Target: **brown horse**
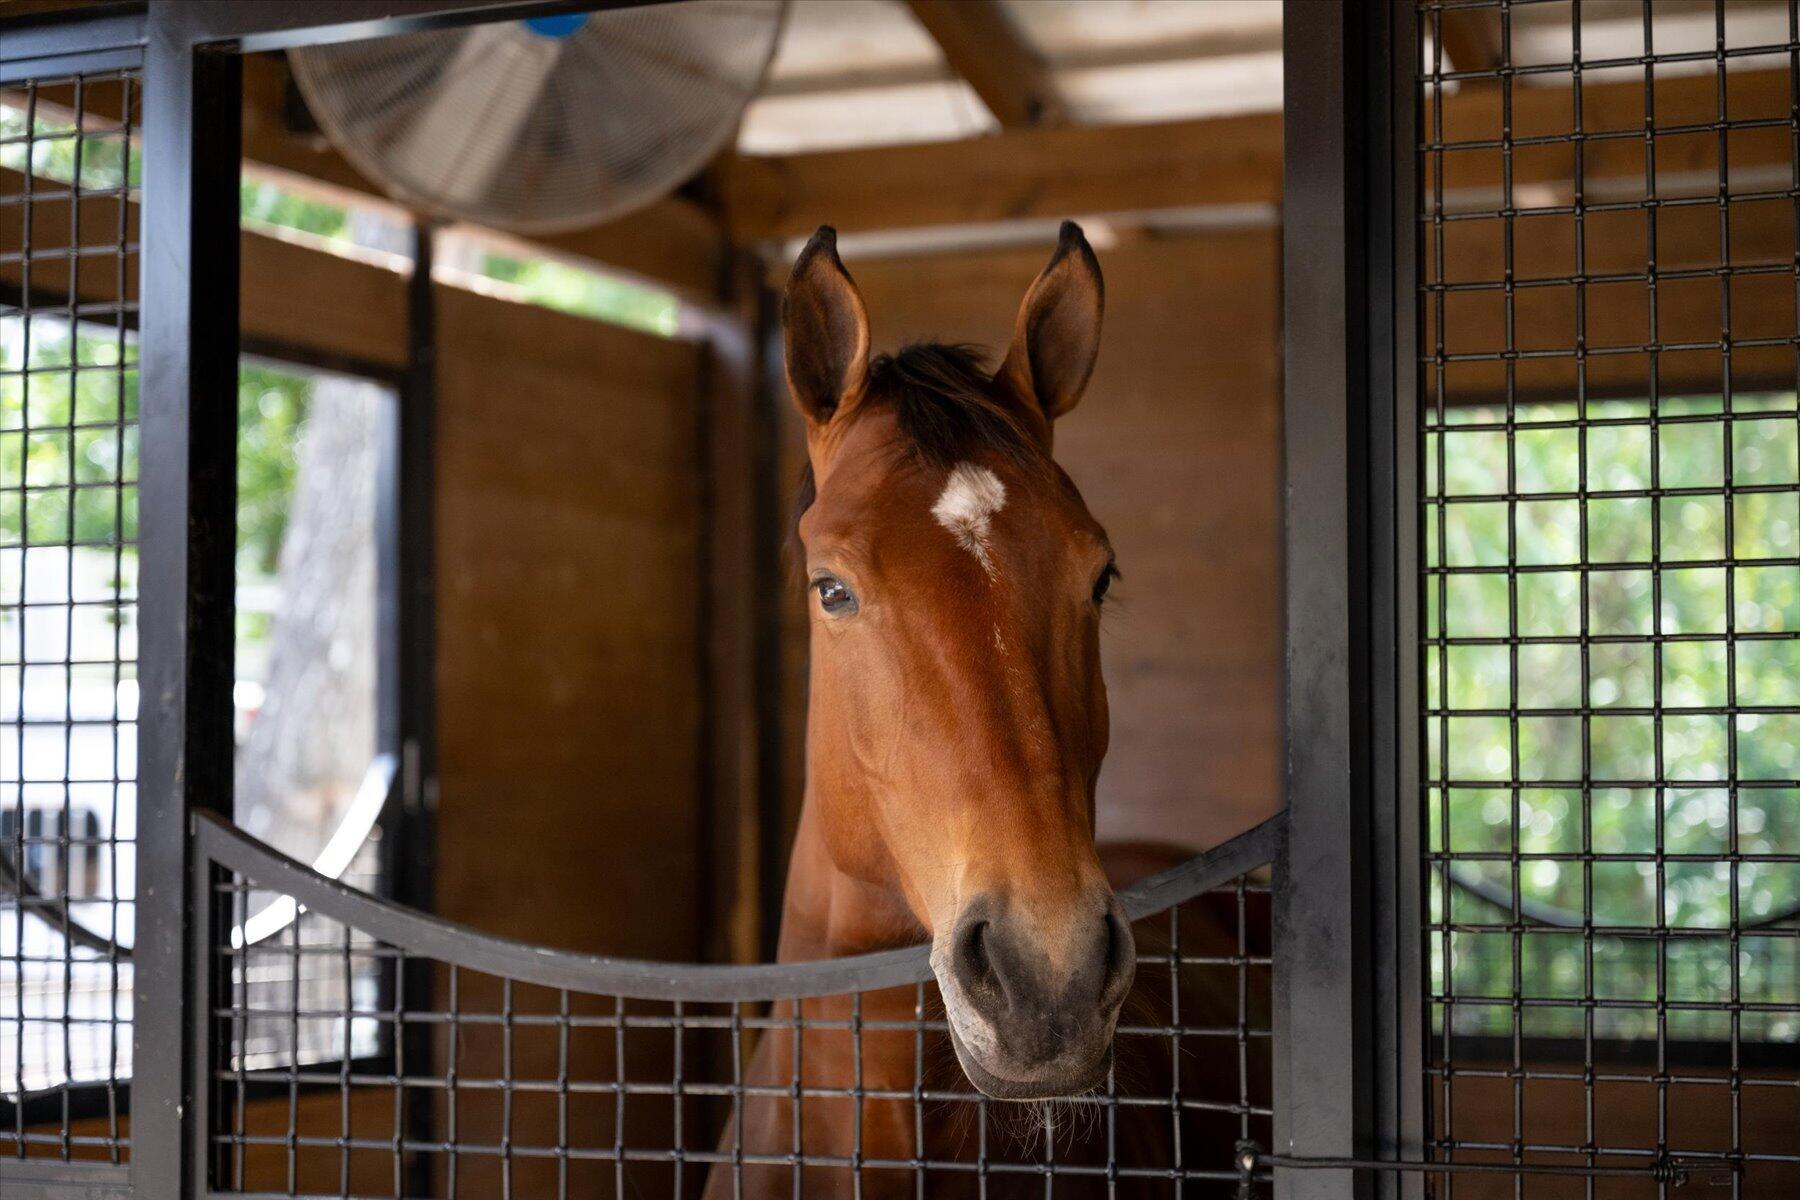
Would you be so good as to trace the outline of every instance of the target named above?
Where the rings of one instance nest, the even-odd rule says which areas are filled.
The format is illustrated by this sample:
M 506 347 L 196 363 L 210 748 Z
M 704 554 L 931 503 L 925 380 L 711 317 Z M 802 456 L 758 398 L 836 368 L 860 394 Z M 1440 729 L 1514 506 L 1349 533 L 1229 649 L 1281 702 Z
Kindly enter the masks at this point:
M 1094 837 L 1094 792 L 1109 733 L 1099 649 L 1100 610 L 1117 571 L 1107 536 L 1052 455 L 1053 424 L 1080 401 L 1099 347 L 1104 292 L 1098 264 L 1078 225 L 1065 222 L 1054 256 L 1026 294 L 1005 359 L 991 375 L 967 347 L 915 346 L 872 360 L 868 316 L 827 227 L 815 234 L 793 267 L 784 305 L 787 380 L 806 425 L 809 465 L 797 527 L 812 615 L 806 795 L 787 886 L 779 954 L 786 961 L 846 956 L 928 941 L 952 1054 L 895 1025 L 915 1020 L 913 989 L 775 1006 L 775 1018 L 838 1021 L 838 1029 L 771 1030 L 745 1073 L 752 1090 L 724 1139 L 751 1163 L 714 1170 L 709 1195 L 852 1194 L 851 1159 L 862 1160 L 862 1196 L 921 1190 L 917 1160 L 970 1160 L 989 1133 L 968 1116 L 919 1124 L 915 1090 L 967 1090 L 955 1067 L 986 1096 L 1011 1101 L 1078 1096 L 1106 1080 L 1115 1025 L 1135 971 L 1132 933 L 1104 872 Z M 936 1172 L 924 1190 L 933 1195 L 977 1186 L 972 1173 Z M 809 1089 L 862 1089 L 868 1099 L 778 1096 L 797 1081 Z M 807 1166 L 755 1164 L 759 1156 L 804 1156 Z M 841 1026 L 856 1017 L 869 1027 L 856 1042 Z M 1017 1177 L 1039 1194 L 1043 1178 Z

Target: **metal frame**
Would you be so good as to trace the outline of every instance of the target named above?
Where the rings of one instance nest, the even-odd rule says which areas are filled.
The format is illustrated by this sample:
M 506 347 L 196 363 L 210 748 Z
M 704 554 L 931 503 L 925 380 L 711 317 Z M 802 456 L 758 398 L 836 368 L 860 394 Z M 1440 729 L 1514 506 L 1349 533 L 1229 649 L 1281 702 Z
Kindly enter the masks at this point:
M 1287 795 L 1290 816 L 1285 886 L 1276 889 L 1277 1003 L 1277 1152 L 1294 1159 L 1417 1160 L 1421 1124 L 1417 810 L 1403 799 L 1416 772 L 1411 626 L 1417 593 L 1409 582 L 1415 513 L 1397 501 L 1414 468 L 1411 436 L 1414 232 L 1410 218 L 1413 102 L 1410 79 L 1414 25 L 1399 2 L 1375 0 L 1365 5 L 1297 5 L 1285 12 L 1284 256 Z M 1305 1174 L 1277 1170 L 1275 1191 L 1283 1198 L 1420 1193 L 1417 1178 L 1330 1168 Z
M 141 602 L 140 827 L 132 1187 L 155 1198 L 192 1195 L 205 1151 L 204 1124 L 196 1121 L 199 1082 L 194 1073 L 209 1034 L 188 967 L 213 899 L 190 891 L 189 815 L 230 813 L 232 761 L 231 711 L 235 494 L 235 377 L 238 352 L 238 192 L 242 53 L 512 16 L 630 5 L 506 0 L 313 0 L 306 5 L 248 4 L 225 0 L 157 0 L 149 6 L 143 55 L 145 164 L 141 241 L 165 249 L 143 257 L 141 281 Z M 430 738 L 415 718 L 430 702 L 429 678 L 412 696 L 410 802 L 421 808 L 430 804 Z M 422 413 L 413 405 L 413 437 L 402 431 L 403 460 L 423 468 Z M 429 329 L 429 288 L 412 300 L 414 335 Z M 430 649 L 430 631 L 414 628 L 405 640 L 411 656 Z M 64 44 L 57 34 L 29 49 L 45 56 Z M 416 360 L 414 382 L 428 385 L 430 365 Z M 144 1030 L 183 1031 L 181 1036 L 144 1037 Z M 130 17 L 115 38 L 136 36 Z
M 1283 845 L 1268 825 L 1251 839 L 1277 861 L 1277 1155 L 1265 1161 L 1322 1171 L 1276 1170 L 1277 1194 L 1298 1197 L 1372 1194 L 1375 1174 L 1349 1165 L 1415 1157 L 1420 1116 L 1417 810 L 1403 801 L 1416 777 L 1414 595 L 1405 578 L 1414 542 L 1410 496 L 1413 227 L 1396 216 L 1412 188 L 1411 22 L 1380 0 L 1366 6 L 1292 5 L 1285 30 L 1289 122 L 1286 161 L 1288 801 Z M 131 1184 L 147 1197 L 196 1195 L 208 1150 L 201 1064 L 216 1052 L 205 999 L 218 982 L 205 931 L 220 919 L 213 861 L 265 867 L 324 907 L 349 900 L 247 848 L 214 818 L 229 811 L 234 427 L 237 267 L 238 53 L 613 4 L 511 0 L 311 0 L 306 5 L 158 0 L 144 13 L 107 13 L 100 49 L 66 24 L 42 27 L 10 45 L 0 79 L 44 70 L 74 48 L 144 58 L 146 167 L 143 275 L 143 684 L 137 1093 Z M 833 991 L 921 977 L 922 954 L 906 950 L 886 961 L 761 974 L 603 972 L 604 981 L 660 994 L 767 994 L 774 983 Z M 566 962 L 482 942 L 494 965 L 592 985 L 598 964 Z M 430 810 L 429 731 L 412 725 L 423 770 L 409 773 L 408 809 Z M 396 922 L 431 941 L 448 933 L 378 905 L 358 916 Z M 401 460 L 421 469 L 419 424 L 402 425 Z M 429 286 L 414 290 L 415 331 L 429 314 Z M 429 637 L 414 630 L 405 652 L 428 662 Z M 429 680 L 401 708 L 417 714 L 429 706 Z
M 155 2 L 111 4 L 88 12 L 1 22 L 0 83 L 76 71 L 142 67 L 144 167 L 140 241 L 181 250 L 143 257 L 140 286 L 141 585 L 138 938 L 135 950 L 133 1158 L 128 1168 L 69 1163 L 0 1161 L 8 1195 L 116 1193 L 126 1181 L 152 1195 L 185 1195 L 193 1166 L 179 1133 L 191 1120 L 191 1067 L 196 1049 L 186 966 L 199 914 L 188 906 L 188 814 L 230 811 L 232 749 L 231 724 L 237 329 L 239 51 L 330 37 L 361 36 L 431 23 L 475 20 L 501 11 L 546 12 L 575 7 L 565 3 L 319 3 L 295 6 Z M 417 499 L 405 515 L 391 506 L 381 514 L 384 540 L 399 539 L 400 577 L 381 580 L 383 614 L 402 627 L 394 665 L 419 681 L 383 698 L 383 740 L 397 739 L 409 815 L 421 812 L 431 797 L 431 682 L 417 667 L 431 659 L 430 588 L 428 544 L 395 528 L 418 528 Z M 411 371 L 398 424 L 398 450 L 385 467 L 405 482 L 430 476 L 429 361 Z M 415 342 L 429 337 L 429 300 L 415 311 Z
M 13 965 L 20 1006 L 11 1025 L 20 1059 L 13 1084 L 23 1094 L 25 1029 L 46 1014 L 25 1015 L 24 1000 L 27 975 L 42 975 L 55 959 L 26 954 L 26 912 L 62 933 L 59 963 L 64 973 L 63 1045 L 68 1053 L 73 1029 L 104 1024 L 114 1047 L 121 1032 L 116 1005 L 122 955 L 110 935 L 92 935 L 73 914 L 68 876 L 72 790 L 78 783 L 67 759 L 77 724 L 92 731 L 110 726 L 114 769 L 109 772 L 115 818 L 127 774 L 120 769 L 122 730 L 131 723 L 116 699 L 128 658 L 115 622 L 109 653 L 75 650 L 75 612 L 103 605 L 120 613 L 134 606 L 122 586 L 128 523 L 135 515 L 126 494 L 136 480 L 127 469 L 128 377 L 135 350 L 129 335 L 134 304 L 127 283 L 138 243 L 127 203 L 132 192 L 127 167 L 103 187 L 87 178 L 91 146 L 112 143 L 127 164 L 139 83 L 131 56 L 109 49 L 85 57 L 26 38 L 20 49 L 33 54 L 33 71 L 9 79 L 47 82 L 59 76 L 72 84 L 73 133 L 43 135 L 28 126 L 24 139 L 28 159 L 34 141 L 69 141 L 74 169 L 70 182 L 39 190 L 27 173 L 20 193 L 6 196 L 9 225 L 15 222 L 20 242 L 5 255 L 18 265 L 21 286 L 5 300 L 24 320 L 26 356 L 14 378 L 22 402 L 12 437 L 61 437 L 65 477 L 8 481 L 21 517 L 17 708 L 7 724 L 18 739 L 17 824 L 8 840 L 15 870 L 4 871 L 10 921 L 18 943 Z M 31 1153 L 90 1154 L 102 1160 L 86 1177 L 89 1187 L 103 1193 L 124 1180 L 118 1121 L 123 1096 L 116 1053 L 105 1078 L 91 1086 L 69 1082 L 1 1106 L 12 1150 L 0 1165 L 0 1188 L 35 1196 L 57 1169 L 22 1157 Z M 26 713 L 26 664 L 63 671 L 71 692 L 57 724 L 63 728 L 61 831 L 53 838 L 33 838 L 26 823 L 26 726 L 41 723 Z M 78 965 L 109 968 L 112 1013 L 100 1021 L 69 1010 L 78 947 L 103 956 Z M 62 544 L 71 549 L 61 594 L 29 600 L 27 547 Z M 109 716 L 78 715 L 72 705 L 75 670 L 111 665 L 114 698 Z M 103 601 L 77 592 L 73 553 L 76 546 L 112 551 L 111 581 Z M 72 353 L 68 367 L 31 364 L 33 324 L 45 319 L 64 322 Z M 75 473 L 78 430 L 99 437 L 104 429 L 115 439 L 113 468 L 84 483 Z M 66 372 L 71 402 L 66 423 L 33 420 L 32 379 L 52 379 Z M 60 610 L 65 624 L 60 664 L 33 656 L 25 626 L 33 608 L 41 617 Z M 65 535 L 53 542 L 32 534 L 28 514 L 60 493 L 66 510 Z M 110 299 L 84 304 L 76 269 L 82 262 L 112 265 Z M 77 531 L 79 488 L 89 497 L 111 493 L 111 518 L 105 531 Z M 86 843 L 89 853 L 110 853 L 114 875 L 103 891 L 119 914 L 117 865 L 123 844 L 116 818 L 102 840 Z M 78 417 L 81 377 L 106 381 L 111 415 Z M 82 361 L 79 351 L 84 325 L 110 329 L 115 361 Z M 35 216 L 58 214 L 66 203 L 70 219 L 65 244 L 41 245 L 34 236 Z M 62 856 L 55 887 L 46 889 L 26 865 L 32 844 Z M 99 199 L 111 207 L 110 220 L 81 222 L 84 201 Z M 102 1117 L 105 1125 L 84 1137 L 70 1128 L 82 1114 Z M 29 1129 L 40 1112 L 62 1127 L 51 1134 Z M 95 98 L 110 85 L 119 86 L 116 109 Z M 28 112 L 38 103 L 34 88 L 27 93 Z
M 1442 621 L 1420 641 L 1433 660 L 1425 713 L 1438 721 L 1424 796 L 1433 808 L 1435 982 L 1429 998 L 1440 1023 L 1429 1065 L 1432 1156 L 1595 1163 L 1695 1160 L 1741 1195 L 1761 1195 L 1800 1168 L 1792 1143 L 1746 1119 L 1759 1109 L 1791 1116 L 1798 1058 L 1756 1019 L 1797 1012 L 1792 987 L 1754 980 L 1755 951 L 1793 963 L 1793 908 L 1749 919 L 1741 874 L 1796 861 L 1792 846 L 1756 846 L 1740 813 L 1778 810 L 1751 797 L 1793 790 L 1795 772 L 1751 751 L 1791 743 L 1754 727 L 1800 712 L 1780 695 L 1751 694 L 1745 659 L 1800 637 L 1790 622 L 1745 626 L 1739 605 L 1745 572 L 1797 569 L 1754 514 L 1794 513 L 1800 480 L 1741 469 L 1743 449 L 1772 443 L 1760 431 L 1794 429 L 1795 411 L 1755 392 L 1792 393 L 1792 244 L 1746 250 L 1740 216 L 1768 204 L 1788 227 L 1800 195 L 1800 6 L 1783 5 L 1784 29 L 1746 38 L 1720 3 L 1702 41 L 1670 50 L 1647 3 L 1637 52 L 1600 58 L 1584 48 L 1581 8 L 1567 9 L 1570 53 L 1548 62 L 1517 54 L 1513 0 L 1426 1 L 1414 17 L 1433 33 L 1455 18 L 1490 19 L 1498 41 L 1488 63 L 1446 63 L 1440 54 L 1415 68 L 1434 120 L 1417 144 L 1427 184 L 1418 221 L 1431 261 L 1417 295 L 1431 316 L 1432 344 L 1417 356 L 1428 390 L 1418 427 L 1431 467 L 1417 496 L 1435 531 L 1421 563 Z M 1680 844 L 1673 800 L 1686 788 L 1720 795 L 1724 830 L 1716 848 Z M 1621 125 L 1583 103 L 1583 89 L 1621 69 L 1635 73 L 1642 106 Z M 1442 99 L 1450 86 L 1489 89 L 1501 116 L 1492 131 L 1453 127 Z M 1519 182 L 1533 153 L 1569 154 L 1568 197 L 1534 203 Z M 1645 875 L 1646 911 L 1621 917 L 1595 905 L 1601 871 Z M 1457 623 L 1449 584 L 1486 577 L 1502 590 L 1485 627 Z M 1451 483 L 1452 442 L 1494 439 L 1494 484 Z M 1774 103 L 1756 107 L 1734 86 L 1728 63 L 1761 57 L 1784 82 Z M 1524 76 L 1565 75 L 1573 102 L 1568 111 L 1526 119 Z M 1573 481 L 1553 485 L 1529 468 L 1526 437 L 1567 440 Z M 1606 845 L 1595 818 L 1598 794 L 1628 795 L 1644 825 Z M 1521 812 L 1553 793 L 1570 808 L 1557 843 L 1528 841 Z M 1528 618 L 1525 584 L 1563 577 L 1577 598 L 1548 622 Z M 1536 947 L 1562 944 L 1578 962 L 1573 979 L 1547 988 L 1524 967 Z M 1697 110 L 1673 117 L 1661 86 L 1677 65 L 1712 85 Z M 1626 146 L 1642 161 L 1642 177 L 1612 188 L 1587 173 L 1608 146 Z M 1581 1118 L 1555 1130 L 1529 1120 L 1537 1098 L 1559 1088 L 1580 1097 Z M 1565 300 L 1573 320 L 1549 340 L 1520 318 L 1532 296 Z M 1545 553 L 1526 514 L 1559 511 L 1577 535 L 1568 550 Z M 1504 730 L 1505 767 L 1481 768 L 1467 751 L 1482 720 Z M 1737 149 L 1760 130 L 1786 149 L 1754 183 Z M 1498 196 L 1456 195 L 1447 161 L 1491 170 Z M 1559 909 L 1532 902 L 1525 870 L 1544 864 L 1564 875 Z M 1608 330 L 1600 320 L 1624 287 L 1645 305 L 1639 329 Z M 1650 1098 L 1654 1122 L 1610 1124 L 1608 1101 L 1630 1090 Z M 1643 461 L 1614 474 L 1600 438 L 1642 434 Z M 1705 355 L 1718 374 L 1709 383 L 1670 384 L 1672 355 Z M 1459 868 L 1502 874 L 1476 905 L 1458 903 Z M 1682 763 L 1678 731 L 1715 723 L 1721 743 Z M 1717 571 L 1721 598 L 1681 604 L 1678 580 Z M 1679 885 L 1697 869 L 1725 894 L 1684 911 Z M 1683 280 L 1714 296 L 1703 322 L 1683 321 L 1677 302 Z M 1537 230 L 1566 221 L 1570 249 L 1554 256 L 1531 255 Z M 1717 512 L 1718 542 L 1682 539 L 1682 515 Z M 1457 250 L 1488 233 L 1501 261 L 1472 272 Z M 1498 656 L 1504 686 L 1466 690 L 1478 655 Z M 1503 819 L 1481 818 L 1457 799 L 1499 792 L 1511 808 Z M 1712 151 L 1687 175 L 1666 169 L 1684 137 Z M 1552 771 L 1533 761 L 1532 734 L 1573 747 Z M 1644 620 L 1620 620 L 1626 581 L 1642 581 Z M 1503 1101 L 1486 1121 L 1455 1097 L 1473 1088 Z M 1605 955 L 1629 948 L 1639 978 L 1607 978 Z M 1695 688 L 1681 653 L 1709 656 L 1716 680 Z M 1707 1138 L 1684 1118 L 1694 1110 L 1718 1112 L 1728 1127 Z M 1532 411 L 1546 396 L 1529 380 L 1543 366 L 1564 412 Z M 1482 509 L 1502 517 L 1500 537 L 1456 539 L 1475 530 Z M 1622 354 L 1642 361 L 1603 388 L 1593 385 Z M 1706 954 L 1709 989 L 1677 978 Z M 1498 320 L 1470 320 L 1467 300 L 1493 300 Z M 1643 753 L 1622 751 L 1618 730 L 1642 731 Z M 1480 946 L 1495 947 L 1500 979 L 1480 969 Z M 1704 232 L 1670 239 L 1685 211 Z M 1710 436 L 1712 472 L 1690 472 Z M 1640 657 L 1642 689 L 1632 688 L 1625 656 Z M 1758 314 L 1786 319 L 1749 329 Z
M 0 83 L 77 72 L 141 67 L 147 36 L 147 23 L 142 2 L 98 5 L 91 11 L 63 13 L 51 19 L 40 17 L 8 20 L 0 16 L 0 34 L 4 34 L 5 48 L 0 54 Z

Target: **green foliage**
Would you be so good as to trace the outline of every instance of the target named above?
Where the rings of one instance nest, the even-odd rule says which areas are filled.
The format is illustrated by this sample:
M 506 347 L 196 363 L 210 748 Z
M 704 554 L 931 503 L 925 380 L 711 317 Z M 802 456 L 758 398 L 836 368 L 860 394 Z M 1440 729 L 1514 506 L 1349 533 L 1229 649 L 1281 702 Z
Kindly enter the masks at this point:
M 679 303 L 671 293 L 550 259 L 519 257 L 488 252 L 479 255 L 475 273 L 509 286 L 520 301 L 619 325 L 663 337 L 673 336 L 678 327 Z M 28 123 L 23 109 L 0 105 L 0 138 L 12 143 L 0 147 L 0 166 L 23 171 L 29 156 L 33 175 L 67 183 L 77 175 L 77 155 L 83 188 L 118 187 L 126 178 L 135 187 L 141 174 L 141 159 L 120 131 L 91 127 L 77 140 L 72 125 L 39 118 L 35 124 L 37 139 L 29 145 L 11 140 L 23 137 Z M 247 178 L 240 185 L 240 217 L 247 226 L 291 230 L 350 244 L 357 242 L 349 209 L 280 186 L 267 179 Z
M 549 308 L 598 319 L 664 337 L 672 336 L 677 330 L 679 304 L 671 294 L 548 259 L 524 259 L 488 253 L 482 256 L 480 273 L 518 289 L 522 299 Z
M 325 238 L 349 240 L 351 236 L 349 213 L 342 207 L 329 204 L 309 196 L 283 189 L 266 180 L 244 179 L 240 185 L 240 216 L 245 224 L 295 230 Z
M 30 545 L 131 542 L 137 538 L 138 377 L 135 338 L 83 324 L 71 342 L 66 322 L 38 315 L 31 321 L 28 347 L 25 322 L 16 316 L 0 319 L 0 496 L 0 541 Z M 263 363 L 245 362 L 239 373 L 239 545 L 246 567 L 266 575 L 274 572 L 294 484 L 296 442 L 311 388 L 307 377 Z
M 299 443 L 310 400 L 310 378 L 265 362 L 247 360 L 240 364 L 238 399 L 238 497 L 237 518 L 238 576 L 240 583 L 275 578 L 297 480 Z M 273 614 L 240 606 L 236 619 L 240 654 L 251 645 L 264 643 L 272 633 Z
M 98 330 L 70 339 L 67 323 L 37 316 L 28 324 L 20 317 L 0 318 L 0 502 L 0 541 L 17 545 L 58 545 L 71 541 L 109 545 L 136 539 L 137 379 L 134 340 Z
M 238 401 L 238 547 L 241 568 L 263 576 L 272 576 L 276 572 L 296 479 L 299 436 L 306 414 L 311 388 L 308 377 L 261 362 L 247 361 L 240 366 Z
M 1529 996 L 1654 1000 L 1660 954 L 1672 997 L 1730 1000 L 1730 940 L 1712 931 L 1769 917 L 1800 901 L 1800 866 L 1753 857 L 1800 854 L 1800 790 L 1778 785 L 1800 776 L 1800 718 L 1780 710 L 1800 704 L 1800 639 L 1800 594 L 1800 419 L 1793 394 L 1734 397 L 1730 415 L 1718 396 L 1664 399 L 1653 423 L 1645 401 L 1590 403 L 1587 428 L 1566 427 L 1573 405 L 1522 406 L 1511 430 L 1454 427 L 1504 422 L 1506 413 L 1481 407 L 1449 410 L 1445 431 L 1426 435 L 1424 539 L 1428 564 L 1495 569 L 1431 579 L 1424 614 L 1427 637 L 1504 639 L 1498 644 L 1454 644 L 1425 652 L 1427 720 L 1428 832 L 1433 850 L 1471 857 L 1454 868 L 1496 895 L 1625 928 L 1666 928 L 1703 934 L 1668 940 L 1598 935 L 1590 974 L 1580 933 L 1537 926 L 1437 935 L 1431 954 L 1434 989 L 1469 1001 L 1454 1008 L 1459 1033 L 1510 1034 L 1512 1006 L 1478 1001 L 1509 996 L 1516 969 Z M 1793 996 L 1800 985 L 1800 949 L 1793 939 L 1749 934 L 1737 946 L 1737 995 L 1746 1002 Z M 1438 878 L 1431 889 L 1432 920 L 1504 927 L 1509 910 Z M 1586 1013 L 1578 1006 L 1522 1009 L 1523 1035 L 1580 1036 Z M 1598 1036 L 1653 1036 L 1653 1008 L 1596 1012 Z M 1729 1013 L 1672 1013 L 1670 1037 L 1728 1035 Z M 1800 1037 L 1791 1012 L 1743 1013 L 1744 1037 Z M 1625 861 L 1581 862 L 1586 852 L 1629 856 Z M 1571 639 L 1509 645 L 1510 637 Z M 1583 823 L 1582 782 L 1591 796 Z
M 141 182 L 142 160 L 121 129 L 105 128 L 105 123 L 91 118 L 87 129 L 77 138 L 73 123 L 37 119 L 32 142 L 23 141 L 29 125 L 24 109 L 0 104 L 0 156 L 0 167 L 27 173 L 40 177 L 65 183 L 77 181 L 82 189 L 115 189 L 128 182 L 134 188 Z

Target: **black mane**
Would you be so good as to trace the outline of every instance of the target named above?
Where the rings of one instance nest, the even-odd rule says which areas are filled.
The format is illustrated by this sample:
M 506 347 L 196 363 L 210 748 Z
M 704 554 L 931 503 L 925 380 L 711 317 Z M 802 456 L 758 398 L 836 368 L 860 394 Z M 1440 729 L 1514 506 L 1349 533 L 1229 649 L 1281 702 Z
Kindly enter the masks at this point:
M 984 450 L 1025 465 L 1040 461 L 1043 454 L 1036 439 L 994 387 L 983 348 L 965 344 L 913 343 L 892 354 L 882 354 L 871 362 L 868 390 L 860 406 L 867 410 L 887 409 L 894 413 L 908 451 L 926 464 L 945 469 Z M 802 473 L 790 524 L 789 548 L 798 563 L 798 521 L 817 496 L 810 462 Z
M 1021 425 L 1016 414 L 995 392 L 981 347 L 958 344 L 916 343 L 876 358 L 871 365 L 867 406 L 893 410 L 911 451 L 933 466 L 946 468 L 984 448 L 1022 461 L 1035 455 L 1036 443 Z

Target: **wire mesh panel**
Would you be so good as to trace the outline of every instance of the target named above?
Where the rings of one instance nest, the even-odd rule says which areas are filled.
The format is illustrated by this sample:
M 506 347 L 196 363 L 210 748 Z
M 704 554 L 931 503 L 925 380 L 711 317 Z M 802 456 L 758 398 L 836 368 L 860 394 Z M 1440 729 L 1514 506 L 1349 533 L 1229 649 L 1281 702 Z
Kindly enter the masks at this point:
M 1269 889 L 1262 871 L 1239 860 L 1196 875 L 1173 904 L 1140 919 L 1138 982 L 1119 1024 L 1114 1066 L 1102 1090 L 1051 1104 L 1000 1103 L 976 1093 L 957 1066 L 923 949 L 785 969 L 665 967 L 552 954 L 459 931 L 332 886 L 223 826 L 206 824 L 201 843 L 227 869 L 211 876 L 216 942 L 209 964 L 214 1046 L 208 1098 L 212 1185 L 215 1192 L 351 1196 L 1045 1195 L 1237 1195 L 1236 1142 L 1271 1140 Z M 240 917 L 275 898 L 301 900 L 304 914 L 274 938 L 243 944 Z M 395 1046 L 391 1059 L 363 1060 L 340 1052 L 361 1042 Z M 430 1000 L 406 995 L 419 963 L 435 981 Z M 380 975 L 398 982 L 389 996 L 355 982 Z M 306 1048 L 338 1047 L 334 1061 L 308 1061 Z M 768 1003 L 755 994 L 807 993 L 849 989 Z
M 1793 4 L 1446 3 L 1420 3 L 1423 578 L 1429 989 L 1428 1149 L 1445 1161 L 1661 1168 L 1662 1181 L 1440 1175 L 1441 1196 L 1644 1196 L 1702 1169 L 1742 1197 L 1800 1195 L 1800 704 L 1800 414 L 1796 408 L 1796 292 L 1800 290 L 1800 10 Z
M 124 1159 L 123 1093 L 130 1074 L 131 966 L 135 861 L 136 433 L 136 79 L 132 73 L 109 72 L 30 80 L 0 94 L 0 772 L 0 1158 Z

